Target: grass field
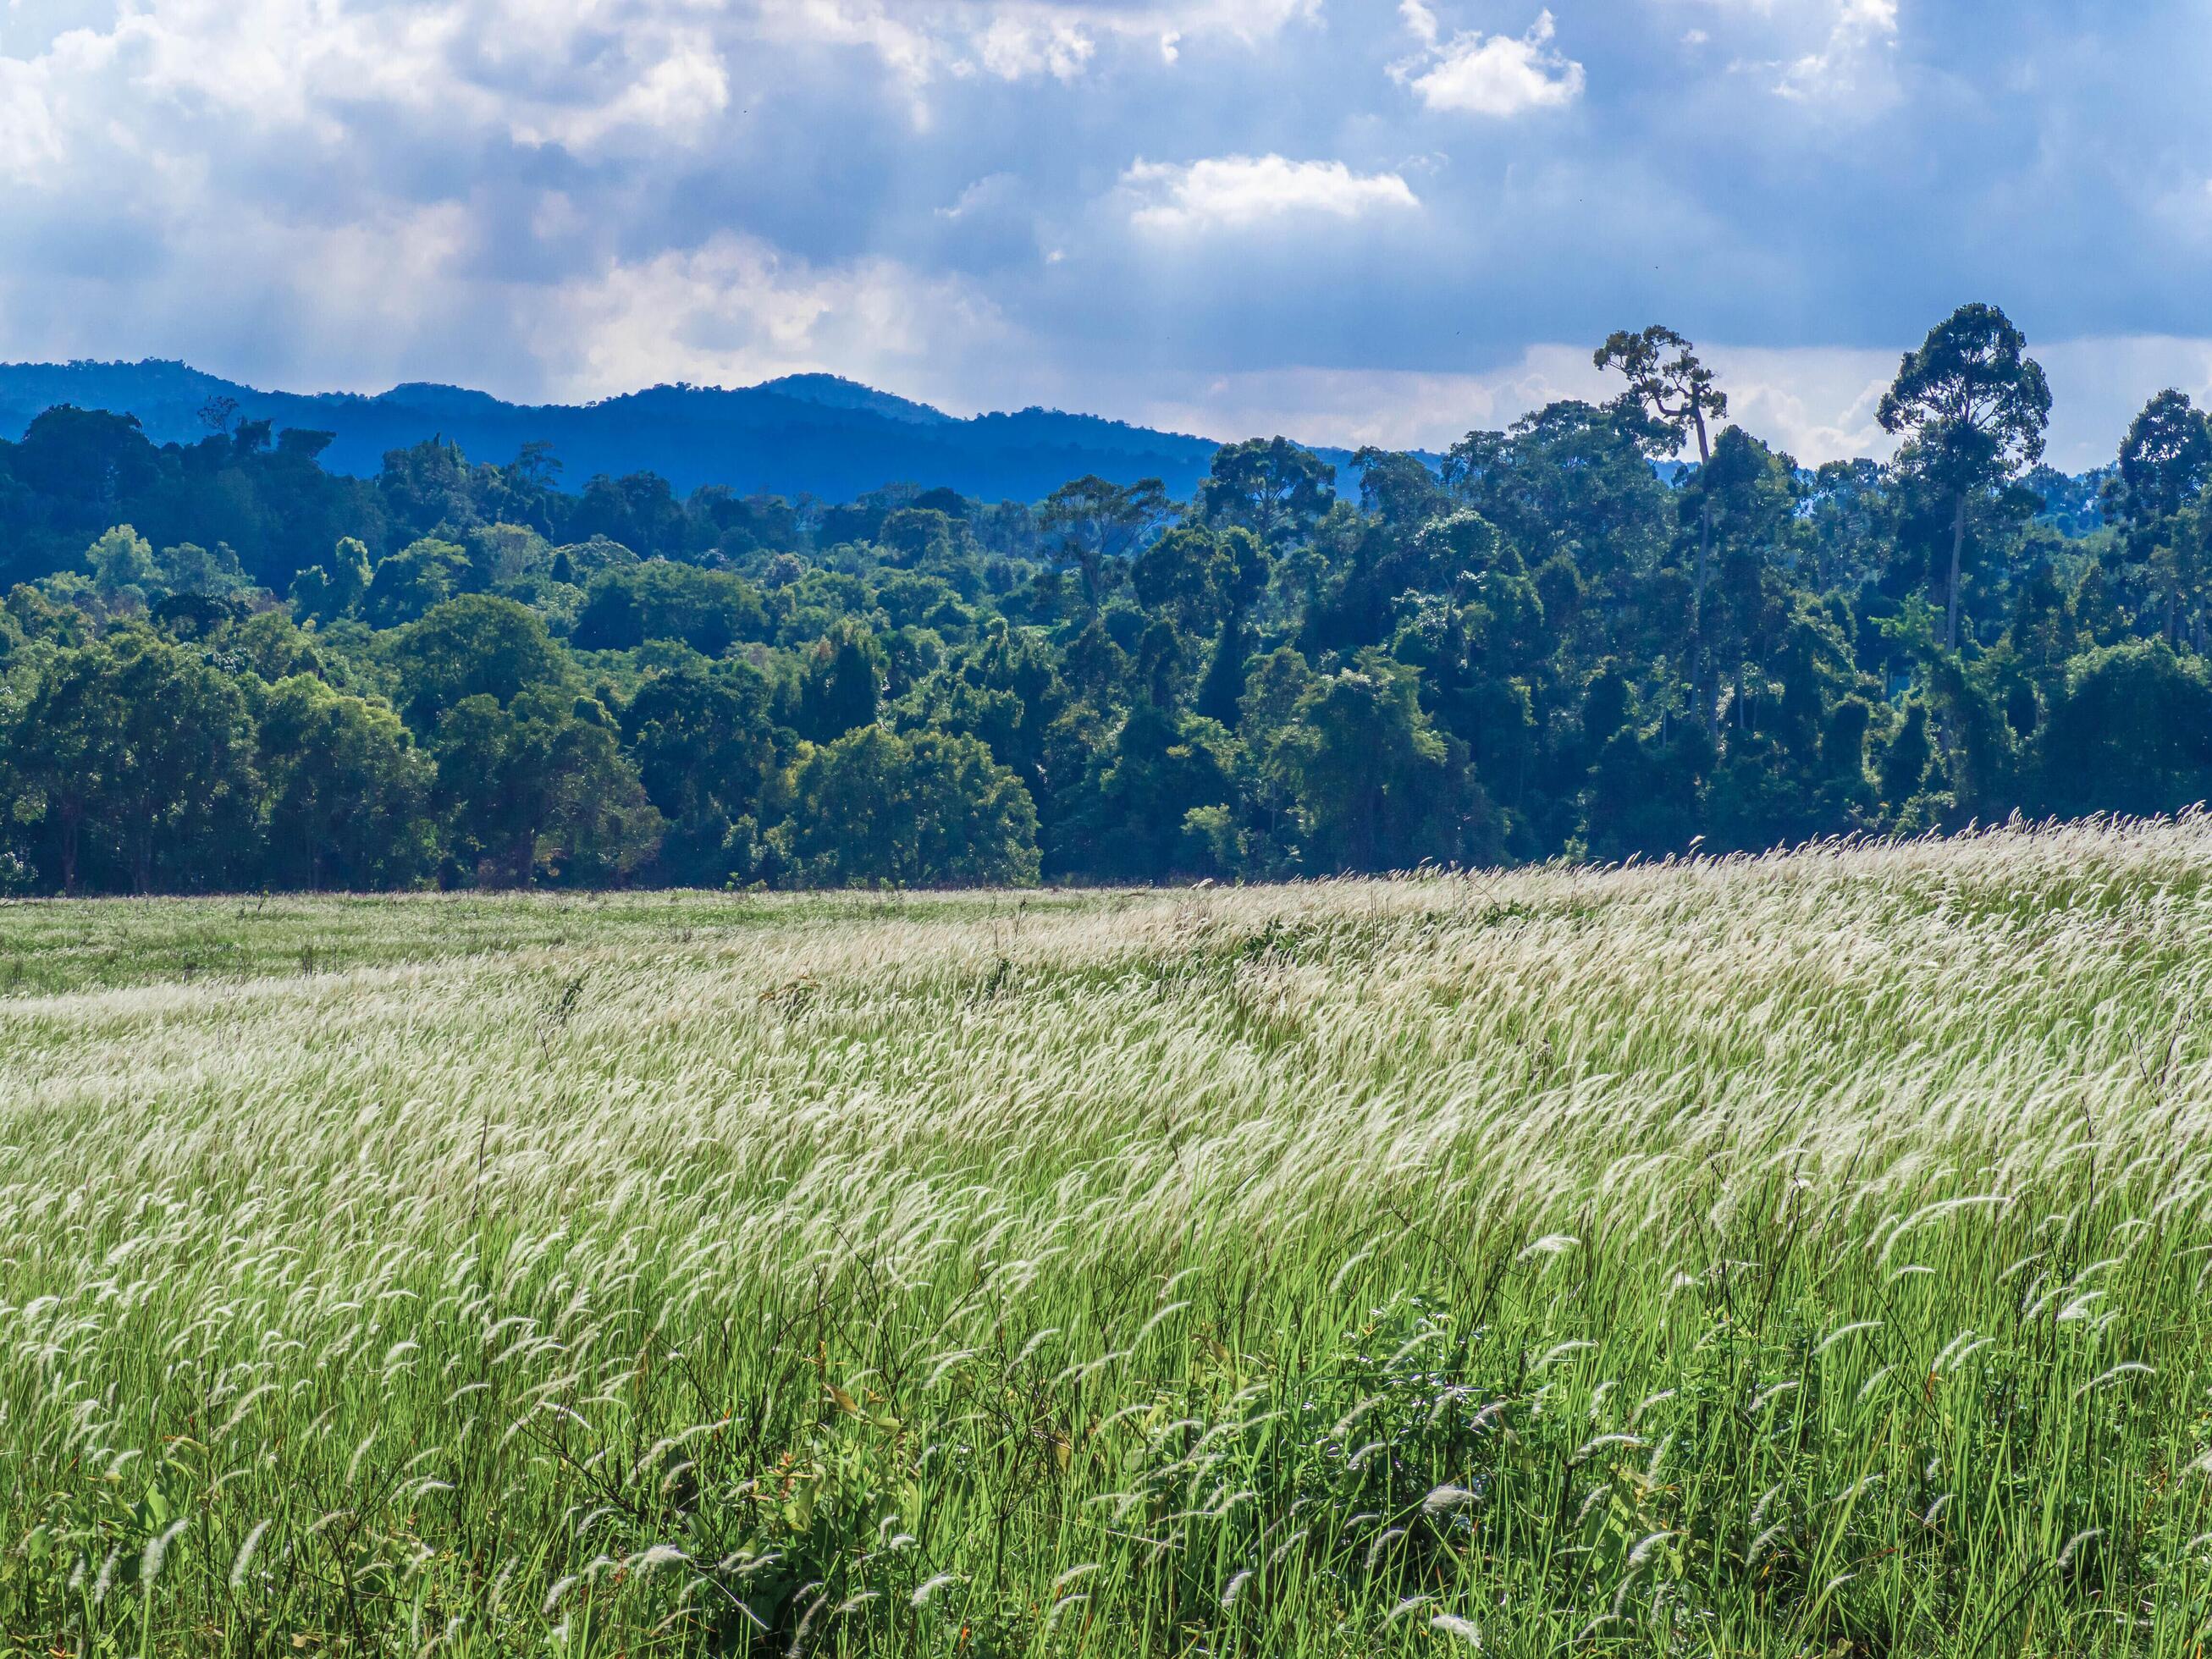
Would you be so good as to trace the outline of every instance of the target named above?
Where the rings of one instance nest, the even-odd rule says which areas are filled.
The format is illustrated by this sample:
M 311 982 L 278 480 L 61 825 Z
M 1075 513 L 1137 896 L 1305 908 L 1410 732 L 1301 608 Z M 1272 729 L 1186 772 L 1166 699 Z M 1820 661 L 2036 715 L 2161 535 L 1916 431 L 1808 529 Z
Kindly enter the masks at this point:
M 2212 823 L 2194 818 L 1672 867 L 1113 896 L 188 901 L 0 908 L 0 1650 L 9 1653 L 1283 1655 L 2197 1655 L 2212 1620 Z

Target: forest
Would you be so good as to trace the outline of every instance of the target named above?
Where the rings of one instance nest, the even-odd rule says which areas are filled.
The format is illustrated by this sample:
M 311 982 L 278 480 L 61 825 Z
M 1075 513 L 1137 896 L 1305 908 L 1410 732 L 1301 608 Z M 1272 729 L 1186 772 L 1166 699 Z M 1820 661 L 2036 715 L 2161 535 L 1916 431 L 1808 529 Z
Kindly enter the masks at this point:
M 1155 482 L 1075 478 L 1036 501 L 979 501 L 917 480 L 837 504 L 702 487 L 684 496 L 650 471 L 568 484 L 545 443 L 488 462 L 439 437 L 388 453 L 373 479 L 325 471 L 327 434 L 252 421 L 217 400 L 196 443 L 154 445 L 129 415 L 55 406 L 0 456 L 0 889 L 15 894 L 498 886 L 896 886 L 1213 881 L 1755 849 L 1833 836 L 1905 836 L 2006 818 L 2171 812 L 2211 793 L 2212 422 L 2179 391 L 2150 400 L 2105 469 L 2074 478 L 2041 464 L 2051 393 L 2021 332 L 2000 309 L 1974 303 L 1931 329 L 1880 406 L 1896 456 L 1804 467 L 1727 419 L 1727 388 L 1672 330 L 1619 332 L 1595 350 L 1619 396 L 1554 404 L 1432 458 L 1364 449 L 1341 471 L 1282 437 L 1226 445 L 1187 501 Z

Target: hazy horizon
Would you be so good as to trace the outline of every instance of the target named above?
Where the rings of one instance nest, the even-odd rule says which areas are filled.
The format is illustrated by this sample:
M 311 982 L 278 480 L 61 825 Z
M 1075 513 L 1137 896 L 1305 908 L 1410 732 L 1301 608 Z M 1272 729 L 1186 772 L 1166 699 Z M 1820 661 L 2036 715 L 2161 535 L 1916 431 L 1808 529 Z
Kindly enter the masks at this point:
M 1470 429 L 1499 428 L 1559 397 L 1600 400 L 1618 394 L 1579 346 L 1532 346 L 1520 363 L 1492 377 L 1455 377 L 1416 371 L 1370 375 L 1290 368 L 1238 381 L 1185 375 L 1181 391 L 1121 406 L 1080 397 L 1008 398 L 985 404 L 929 397 L 902 385 L 865 379 L 834 368 L 787 369 L 744 380 L 650 380 L 568 397 L 425 374 L 331 384 L 286 374 L 257 380 L 203 362 L 157 353 L 154 356 L 266 392 L 308 397 L 326 393 L 374 398 L 414 384 L 486 393 L 510 404 L 586 405 L 678 383 L 710 390 L 740 391 L 803 374 L 824 374 L 962 419 L 1035 408 L 1099 417 L 1218 443 L 1280 434 L 1312 447 L 1351 449 L 1368 445 L 1441 453 Z M 1898 354 L 1874 349 L 1790 354 L 1718 345 L 1703 348 L 1732 398 L 1731 419 L 1808 466 L 1838 459 L 1891 457 L 1898 441 L 1880 429 L 1873 413 L 1895 372 Z M 2212 342 L 2173 338 L 2061 341 L 2037 347 L 2056 393 L 2047 459 L 2062 471 L 2076 473 L 2108 465 L 2130 416 L 2160 388 L 2175 386 L 2202 402 L 2212 398 Z M 94 358 L 78 361 L 129 364 L 145 359 Z

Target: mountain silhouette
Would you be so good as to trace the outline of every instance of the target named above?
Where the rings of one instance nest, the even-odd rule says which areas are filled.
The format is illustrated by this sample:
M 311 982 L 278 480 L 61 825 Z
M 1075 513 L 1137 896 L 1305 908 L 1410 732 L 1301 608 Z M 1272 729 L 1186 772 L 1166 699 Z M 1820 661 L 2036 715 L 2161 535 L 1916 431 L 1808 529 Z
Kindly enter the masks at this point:
M 897 481 L 944 486 L 979 499 L 1035 500 L 1068 480 L 1092 473 L 1120 483 L 1157 476 L 1176 496 L 1188 496 L 1219 445 L 1207 439 L 1040 408 L 961 417 L 830 374 L 794 374 L 738 390 L 669 384 L 580 405 L 512 404 L 481 392 L 433 383 L 405 383 L 380 394 L 269 392 L 197 370 L 179 362 L 0 365 L 0 436 L 15 440 L 41 410 L 61 403 L 134 415 L 154 441 L 192 443 L 207 434 L 200 413 L 213 399 L 234 399 L 242 417 L 336 434 L 321 459 L 333 471 L 373 477 L 386 452 L 437 436 L 458 443 L 471 460 L 506 463 L 527 442 L 549 443 L 572 490 L 595 475 L 655 471 L 684 493 L 703 484 L 840 501 Z M 1318 452 L 1342 467 L 1349 452 Z

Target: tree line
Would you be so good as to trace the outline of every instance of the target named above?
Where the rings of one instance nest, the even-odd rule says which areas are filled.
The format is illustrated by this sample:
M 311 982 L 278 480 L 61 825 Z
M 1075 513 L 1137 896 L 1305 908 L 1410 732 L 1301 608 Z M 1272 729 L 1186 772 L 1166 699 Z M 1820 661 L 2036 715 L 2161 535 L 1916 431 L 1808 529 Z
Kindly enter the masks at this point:
M 2212 422 L 2179 392 L 2161 392 L 2132 422 L 2112 465 L 2077 479 L 2040 465 L 2051 395 L 2019 331 L 1997 308 L 1967 305 L 1906 355 L 1879 413 L 1897 455 L 1804 468 L 1727 419 L 1727 392 L 1683 337 L 1661 327 L 1613 335 L 1594 355 L 1620 389 L 1609 402 L 1560 401 L 1430 459 L 1368 448 L 1345 476 L 1283 438 L 1225 446 L 1190 499 L 1088 477 L 1027 504 L 899 484 L 842 505 L 703 488 L 684 498 L 650 472 L 566 488 L 544 445 L 487 465 L 437 438 L 388 454 L 374 479 L 331 475 L 317 463 L 327 434 L 281 431 L 211 404 L 201 441 L 154 446 L 129 416 L 58 406 L 0 451 L 0 887 L 19 893 L 614 884 L 833 885 L 1222 879 L 1768 847 L 1829 834 L 1916 832 L 2003 816 L 2172 811 L 2212 793 Z

